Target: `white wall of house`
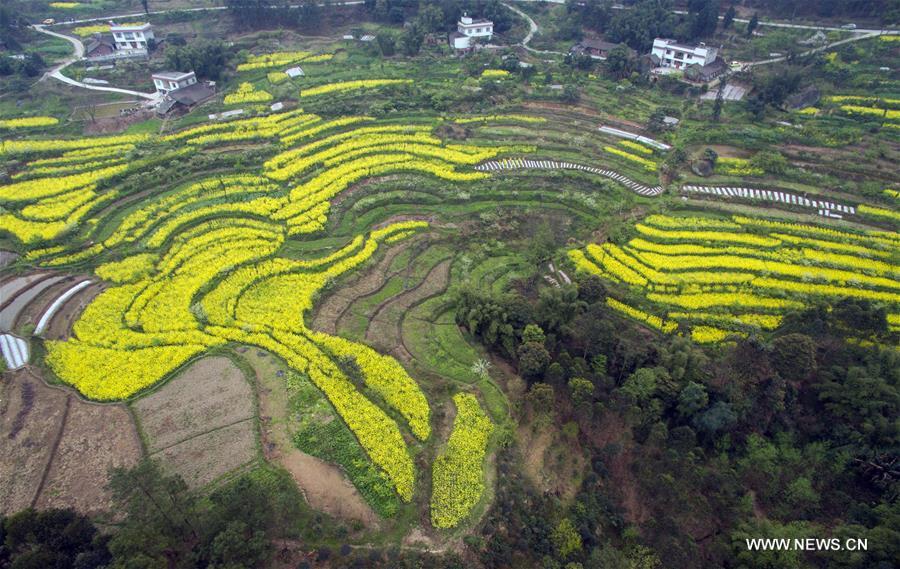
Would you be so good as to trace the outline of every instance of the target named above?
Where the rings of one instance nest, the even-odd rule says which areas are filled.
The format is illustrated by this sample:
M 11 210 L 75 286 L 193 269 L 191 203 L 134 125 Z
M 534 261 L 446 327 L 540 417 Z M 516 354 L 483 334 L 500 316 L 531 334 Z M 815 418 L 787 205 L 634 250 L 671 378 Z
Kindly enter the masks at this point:
M 151 26 L 146 26 L 111 26 L 110 31 L 111 29 L 117 50 L 144 50 L 148 49 L 148 41 L 155 38 Z
M 192 85 L 197 82 L 195 74 L 191 72 L 175 79 L 168 77 L 153 76 L 153 81 L 157 91 L 162 93 L 166 93 Z
M 690 65 L 697 64 L 703 66 L 713 62 L 718 57 L 718 49 L 701 44 L 695 46 L 680 44 L 674 40 L 658 38 L 654 40 L 651 54 L 659 58 L 661 67 L 683 69 Z
M 493 34 L 493 22 L 486 20 L 475 20 L 468 16 L 462 16 L 458 23 L 458 32 L 469 37 L 482 38 L 490 39 Z

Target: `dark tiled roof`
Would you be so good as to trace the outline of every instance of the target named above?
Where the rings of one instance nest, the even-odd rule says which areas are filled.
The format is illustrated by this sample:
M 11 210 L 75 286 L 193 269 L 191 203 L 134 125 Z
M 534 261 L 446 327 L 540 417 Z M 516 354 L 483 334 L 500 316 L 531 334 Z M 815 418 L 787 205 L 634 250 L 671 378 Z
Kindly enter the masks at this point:
M 212 89 L 201 83 L 196 83 L 191 85 L 169 92 L 168 96 L 172 98 L 179 103 L 188 106 L 204 101 L 212 97 L 215 93 Z
M 722 58 L 717 58 L 712 62 L 703 66 L 700 70 L 702 74 L 709 75 L 719 73 L 727 69 L 727 66 L 725 62 Z
M 575 45 L 576 48 L 590 49 L 602 51 L 610 51 L 620 44 L 617 44 L 597 39 L 585 39 Z

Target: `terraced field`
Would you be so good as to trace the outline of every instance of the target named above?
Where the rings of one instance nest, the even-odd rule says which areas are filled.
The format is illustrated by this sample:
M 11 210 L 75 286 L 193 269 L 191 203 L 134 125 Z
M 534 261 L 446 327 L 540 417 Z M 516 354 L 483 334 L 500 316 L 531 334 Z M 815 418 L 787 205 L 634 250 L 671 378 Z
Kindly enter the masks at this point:
M 637 236 L 621 246 L 609 243 L 569 251 L 570 259 L 580 272 L 600 275 L 628 287 L 632 294 L 623 301 L 608 299 L 611 307 L 665 333 L 688 333 L 698 343 L 712 343 L 778 327 L 785 311 L 805 307 L 819 299 L 852 298 L 875 301 L 889 306 L 891 328 L 895 329 L 900 307 L 900 267 L 895 263 L 900 245 L 898 233 L 879 231 L 843 231 L 816 226 L 737 216 L 722 218 L 653 215 L 633 226 Z M 639 307 L 630 301 L 639 298 Z
M 12 165 L 11 182 L 0 187 L 1 225 L 23 255 L 4 276 L 0 329 L 31 340 L 45 378 L 96 401 L 126 401 L 136 410 L 147 453 L 168 462 L 195 487 L 205 486 L 257 460 L 254 410 L 244 384 L 232 377 L 236 396 L 223 406 L 241 411 L 226 421 L 205 408 L 202 394 L 225 388 L 205 377 L 186 395 L 183 378 L 241 345 L 256 372 L 270 366 L 284 389 L 256 380 L 272 398 L 259 403 L 284 415 L 260 419 L 264 460 L 281 460 L 324 511 L 341 515 L 335 495 L 347 498 L 346 515 L 376 527 L 375 516 L 411 526 L 419 519 L 442 531 L 475 523 L 485 505 L 496 426 L 510 421 L 510 405 L 502 389 L 503 373 L 489 371 L 490 356 L 455 322 L 454 287 L 462 283 L 501 294 L 520 276 L 560 287 L 572 271 L 551 269 L 543 281 L 521 251 L 502 242 L 506 235 L 526 241 L 534 220 L 549 218 L 569 235 L 635 234 L 627 243 L 592 244 L 568 253 L 576 269 L 618 282 L 609 306 L 662 332 L 690 334 L 697 342 L 717 342 L 778 326 L 784 310 L 808 305 L 817 297 L 843 295 L 889 303 L 895 328 L 898 309 L 895 233 L 789 225 L 749 216 L 688 218 L 645 214 L 667 198 L 659 174 L 667 149 L 609 135 L 583 116 L 550 109 L 541 116 L 511 113 L 486 116 L 386 118 L 316 114 L 295 107 L 279 112 L 256 110 L 247 118 L 209 122 L 168 133 L 60 139 L 16 138 L 0 143 L 0 155 Z M 300 93 L 311 105 L 361 89 L 405 88 L 408 79 L 324 82 Z M 270 68 L 307 60 L 308 54 L 286 53 L 283 60 L 248 59 L 246 73 L 272 73 Z M 271 93 L 250 82 L 227 96 L 241 104 L 269 100 Z M 175 399 L 199 413 L 196 424 L 182 424 L 164 408 Z M 338 490 L 332 495 L 301 472 L 300 463 L 321 472 Z M 622 212 L 640 221 L 629 230 L 614 225 Z
M 28 248 L 24 261 L 45 269 L 3 310 L 6 327 L 41 323 L 49 371 L 88 398 L 103 400 L 136 399 L 146 406 L 153 397 L 143 395 L 199 355 L 230 343 L 249 344 L 274 353 L 323 393 L 355 442 L 372 467 L 362 476 L 349 476 L 376 506 L 388 488 L 402 503 L 412 501 L 417 477 L 407 436 L 418 445 L 431 439 L 430 403 L 412 377 L 394 360 L 359 344 L 305 327 L 304 318 L 320 291 L 332 280 L 368 261 L 379 249 L 395 247 L 430 225 L 419 219 L 397 221 L 371 230 L 378 222 L 355 219 L 334 248 L 302 252 L 304 242 L 327 226 L 332 200 L 355 183 L 372 177 L 416 173 L 460 185 L 488 178 L 471 167 L 497 156 L 534 149 L 526 145 L 480 146 L 445 142 L 433 134 L 434 124 L 380 122 L 364 116 L 329 120 L 298 110 L 195 127 L 167 136 L 132 135 L 73 140 L 5 140 L 0 152 L 23 162 L 12 183 L 0 188 L 0 198 L 7 207 L 3 226 Z M 450 276 L 450 250 L 431 247 L 424 252 L 389 254 L 382 263 L 396 274 L 346 307 L 336 300 L 319 312 L 336 316 L 322 331 L 337 330 L 409 361 L 401 320 L 415 306 L 445 291 Z M 257 170 L 178 181 L 160 192 L 150 193 L 140 187 L 149 172 L 197 153 L 236 142 L 277 144 Z M 54 318 L 69 305 L 85 308 L 72 326 L 71 337 L 54 329 Z M 102 291 L 69 276 L 75 267 L 87 269 L 108 284 Z M 176 465 L 185 461 L 174 454 L 177 445 L 159 446 L 150 435 L 149 449 Z M 216 477 L 214 468 L 207 473 L 183 472 L 201 485 Z M 40 295 L 41 307 L 19 316 Z M 436 330 L 450 330 L 445 322 L 435 321 Z M 331 456 L 336 461 L 351 470 L 347 461 Z M 281 249 L 299 255 L 280 256 Z

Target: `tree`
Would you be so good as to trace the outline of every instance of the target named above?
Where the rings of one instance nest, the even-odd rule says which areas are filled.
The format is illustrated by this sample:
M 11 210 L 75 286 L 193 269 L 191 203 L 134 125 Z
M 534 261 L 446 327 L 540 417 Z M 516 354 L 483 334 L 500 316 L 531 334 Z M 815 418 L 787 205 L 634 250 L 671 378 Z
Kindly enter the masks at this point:
M 608 360 L 607 355 L 601 354 L 597 354 L 591 361 L 591 366 L 592 372 L 598 376 L 603 377 L 607 376 Z
M 647 130 L 651 132 L 657 133 L 662 131 L 666 128 L 664 120 L 665 116 L 665 111 L 661 108 L 657 107 L 651 114 L 648 120 L 647 126 Z
M 656 390 L 658 381 L 660 377 L 660 370 L 645 367 L 638 369 L 627 378 L 620 389 L 624 393 L 631 395 L 636 400 L 640 402 L 647 400 L 653 395 Z
M 89 569 L 105 567 L 110 563 L 111 557 L 107 547 L 108 537 L 101 535 L 90 519 L 69 509 L 53 509 L 42 511 L 27 509 L 0 520 L 0 566 L 18 569 L 54 567 L 77 567 L 81 569 Z
M 382 30 L 377 33 L 376 38 L 376 42 L 383 57 L 393 57 L 396 53 L 396 37 L 390 31 Z
M 517 351 L 519 372 L 527 379 L 534 379 L 542 376 L 543 373 L 550 361 L 550 355 L 543 344 L 535 342 L 526 342 L 519 346 Z
M 636 68 L 636 63 L 630 56 L 626 48 L 622 46 L 618 46 L 609 51 L 605 64 L 606 70 L 611 76 L 617 80 L 623 79 L 629 77 Z
M 682 390 L 679 396 L 677 409 L 680 415 L 689 419 L 708 405 L 709 397 L 703 385 L 693 382 L 689 382 Z
M 167 65 L 176 70 L 185 71 L 194 70 L 197 76 L 215 80 L 219 79 L 229 63 L 229 55 L 226 46 L 220 41 L 211 41 L 194 43 L 182 47 L 174 46 L 168 47 L 165 52 Z
M 586 303 L 591 304 L 603 300 L 606 296 L 606 286 L 601 278 L 596 275 L 588 275 L 581 278 L 577 281 L 578 297 Z
M 552 412 L 555 401 L 555 394 L 552 386 L 546 383 L 538 382 L 532 385 L 526 394 L 526 399 L 534 412 L 541 414 Z
M 406 27 L 400 37 L 400 44 L 406 56 L 414 56 L 419 54 L 422 45 L 424 41 L 424 30 L 415 22 Z
M 759 24 L 758 14 L 754 13 L 748 23 L 747 28 L 747 37 L 751 37 Z
M 113 469 L 110 479 L 109 486 L 120 510 L 126 514 L 127 520 L 110 542 L 110 549 L 117 558 L 127 558 L 133 555 L 148 559 L 189 561 L 200 539 L 199 504 L 180 477 L 165 475 L 156 462 L 144 460 L 132 469 Z
M 724 103 L 724 92 L 726 85 L 726 79 L 721 79 L 719 84 L 716 98 L 714 104 L 713 108 L 712 117 L 714 122 L 719 122 Z
M 715 32 L 718 22 L 719 3 L 718 0 L 690 0 L 688 4 L 691 29 L 691 39 L 695 39 L 705 37 L 711 35 Z
M 531 237 L 527 253 L 528 259 L 533 265 L 538 266 L 550 260 L 557 248 L 557 238 L 550 224 L 545 221 L 538 225 Z
M 563 518 L 554 529 L 551 535 L 551 539 L 558 556 L 562 559 L 566 559 L 582 550 L 582 539 L 571 519 L 567 518 Z
M 416 20 L 425 33 L 431 33 L 439 31 L 444 27 L 445 14 L 439 5 L 428 3 L 421 6 L 418 12 Z
M 593 383 L 585 378 L 576 377 L 569 380 L 568 385 L 573 403 L 578 407 L 589 406 L 593 401 L 593 397 L 595 388 Z
M 723 29 L 729 29 L 733 24 L 736 13 L 735 9 L 733 4 L 729 6 L 729 7 L 724 16 L 722 25 Z
M 777 174 L 782 174 L 787 170 L 788 162 L 782 154 L 775 150 L 767 150 L 758 152 L 750 158 L 750 162 L 751 166 L 761 169 L 766 173 Z
M 26 55 L 25 59 L 20 62 L 19 69 L 19 75 L 25 77 L 37 77 L 45 67 L 45 63 L 41 55 L 35 52 L 32 52 Z
M 533 342 L 543 344 L 545 341 L 545 335 L 541 327 L 535 324 L 529 324 L 523 329 L 522 338 L 523 342 Z
M 729 403 L 719 401 L 704 412 L 694 417 L 694 425 L 703 433 L 711 437 L 718 433 L 731 427 L 736 422 L 737 417 Z

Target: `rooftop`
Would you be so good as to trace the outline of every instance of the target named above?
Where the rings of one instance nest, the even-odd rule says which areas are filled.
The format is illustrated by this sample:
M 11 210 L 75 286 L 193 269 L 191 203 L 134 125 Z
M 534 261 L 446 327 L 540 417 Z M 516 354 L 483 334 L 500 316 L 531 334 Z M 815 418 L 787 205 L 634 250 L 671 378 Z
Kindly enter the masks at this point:
M 483 18 L 473 18 L 466 16 L 460 17 L 459 24 L 461 26 L 471 26 L 489 24 L 493 24 L 493 21 Z
M 692 44 L 681 43 L 676 40 L 672 39 L 660 38 L 656 38 L 653 43 L 660 42 L 664 42 L 668 47 L 672 47 L 678 49 L 690 50 L 703 49 L 712 49 L 704 43 Z
M 138 23 L 122 24 L 118 24 L 110 23 L 110 31 L 128 31 L 145 30 L 150 28 L 152 24 L 146 23 Z
M 201 83 L 196 83 L 170 92 L 168 96 L 183 105 L 190 106 L 203 101 L 213 96 L 215 93 L 212 89 Z
M 194 75 L 193 71 L 188 72 L 166 71 L 160 71 L 162 72 L 153 73 L 152 78 L 157 78 L 167 80 L 178 81 Z

